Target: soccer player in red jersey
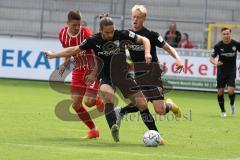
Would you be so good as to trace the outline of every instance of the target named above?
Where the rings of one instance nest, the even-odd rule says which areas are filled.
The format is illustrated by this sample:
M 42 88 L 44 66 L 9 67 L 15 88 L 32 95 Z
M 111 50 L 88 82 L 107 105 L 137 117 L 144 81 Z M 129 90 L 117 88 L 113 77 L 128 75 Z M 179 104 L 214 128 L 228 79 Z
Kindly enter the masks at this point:
M 85 124 L 89 129 L 86 138 L 95 138 L 99 137 L 99 133 L 89 114 L 84 107 L 82 103 L 85 94 L 85 102 L 84 102 L 86 106 L 91 107 L 96 105 L 99 111 L 103 112 L 104 106 L 101 99 L 97 97 L 99 86 L 99 81 L 97 80 L 92 84 L 87 84 L 84 80 L 85 76 L 89 71 L 90 67 L 94 65 L 94 61 L 93 54 L 91 50 L 87 50 L 85 54 L 78 54 L 77 56 L 73 56 L 74 60 L 74 67 L 72 73 L 71 89 L 72 105 L 73 109 L 75 110 L 79 117 Z M 80 25 L 81 17 L 80 13 L 77 11 L 70 11 L 68 14 L 68 18 L 67 25 L 60 30 L 59 35 L 59 39 L 61 43 L 63 48 L 71 47 L 72 46 L 76 46 L 80 44 L 87 38 L 91 36 L 92 34 L 91 30 L 86 27 Z M 65 57 L 63 63 L 60 68 L 59 74 L 62 75 L 70 61 L 70 57 Z

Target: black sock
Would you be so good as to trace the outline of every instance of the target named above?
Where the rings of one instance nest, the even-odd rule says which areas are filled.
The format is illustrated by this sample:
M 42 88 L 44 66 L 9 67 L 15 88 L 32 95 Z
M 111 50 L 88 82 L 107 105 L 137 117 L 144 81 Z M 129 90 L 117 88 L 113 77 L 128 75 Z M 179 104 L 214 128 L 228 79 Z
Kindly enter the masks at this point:
M 221 111 L 221 112 L 225 112 L 224 101 L 224 96 L 223 95 L 221 96 L 218 95 L 218 101 Z
M 234 105 L 235 97 L 235 93 L 234 93 L 230 95 L 229 93 L 230 104 L 231 106 Z
M 116 125 L 116 115 L 114 109 L 114 104 L 112 103 L 106 103 L 105 106 L 105 111 L 104 109 L 105 113 L 105 116 L 110 129 L 111 129 L 111 128 L 115 123 Z
M 138 111 L 140 110 L 133 104 L 131 103 L 129 104 L 123 108 L 121 108 L 120 114 L 123 116 L 129 113 L 139 112 Z
M 148 109 L 147 109 L 143 111 L 140 111 L 141 117 L 143 121 L 149 130 L 153 130 L 158 131 L 158 130 L 155 124 L 155 121 Z
M 165 114 L 167 114 L 171 109 L 172 111 L 172 105 L 168 103 L 166 103 L 165 106 Z

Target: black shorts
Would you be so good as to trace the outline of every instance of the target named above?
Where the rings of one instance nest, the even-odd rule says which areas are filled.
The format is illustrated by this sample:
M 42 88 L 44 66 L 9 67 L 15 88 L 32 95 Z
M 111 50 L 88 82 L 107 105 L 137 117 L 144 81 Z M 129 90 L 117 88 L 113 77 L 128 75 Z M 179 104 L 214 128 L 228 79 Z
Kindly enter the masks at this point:
M 104 74 L 101 74 L 100 79 L 100 85 L 105 84 L 107 84 L 113 87 L 114 90 L 116 86 L 119 89 L 125 98 L 127 98 L 131 95 L 136 93 L 140 91 L 138 88 L 136 81 L 133 78 L 129 77 L 128 76 L 128 69 L 126 61 L 126 55 L 124 54 L 117 54 L 113 56 L 111 60 L 110 71 L 110 76 L 104 76 Z
M 225 88 L 226 84 L 228 86 L 235 87 L 235 85 L 236 73 L 227 73 L 223 74 L 218 74 L 217 79 L 217 88 Z
M 156 100 L 164 100 L 163 88 L 163 84 L 161 78 L 162 70 L 157 62 L 156 63 L 152 63 L 148 65 L 144 63 L 137 63 L 133 65 L 137 66 L 135 68 L 136 75 L 135 79 L 141 90 L 147 99 L 147 100 L 151 101 Z M 139 71 L 145 71 L 145 73 L 140 73 L 138 74 Z

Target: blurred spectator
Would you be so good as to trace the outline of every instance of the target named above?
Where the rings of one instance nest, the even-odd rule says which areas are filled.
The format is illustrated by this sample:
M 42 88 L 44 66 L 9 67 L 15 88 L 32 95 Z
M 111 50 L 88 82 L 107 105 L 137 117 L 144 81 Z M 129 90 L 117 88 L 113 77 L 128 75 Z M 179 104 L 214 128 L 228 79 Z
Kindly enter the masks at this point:
M 81 20 L 81 26 L 87 26 L 87 22 L 85 20 Z
M 183 33 L 182 38 L 181 36 L 181 40 L 178 45 L 178 48 L 193 48 L 193 45 L 192 44 L 189 40 L 189 35 L 187 33 Z
M 179 42 L 181 39 L 181 34 L 180 32 L 176 30 L 176 23 L 171 23 L 169 27 L 169 30 L 165 33 L 165 37 L 164 37 L 165 39 L 168 43 L 169 44 L 173 47 L 177 47 Z

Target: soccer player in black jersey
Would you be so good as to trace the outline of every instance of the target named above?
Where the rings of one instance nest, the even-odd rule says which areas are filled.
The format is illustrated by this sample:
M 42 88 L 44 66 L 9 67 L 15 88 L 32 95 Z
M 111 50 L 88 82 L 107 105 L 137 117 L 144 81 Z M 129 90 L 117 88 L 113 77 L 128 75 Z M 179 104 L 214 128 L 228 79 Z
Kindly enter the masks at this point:
M 133 61 L 135 74 L 135 79 L 138 85 L 142 86 L 141 88 L 143 92 L 147 99 L 147 100 L 151 101 L 154 107 L 156 113 L 160 115 L 165 115 L 171 110 L 177 117 L 181 117 L 181 112 L 178 106 L 170 99 L 164 101 L 163 88 L 161 77 L 162 70 L 160 68 L 158 58 L 156 52 L 156 47 L 162 48 L 168 52 L 172 57 L 176 59 L 177 70 L 181 71 L 183 67 L 181 60 L 176 50 L 163 40 L 162 36 L 157 33 L 158 32 L 151 31 L 144 27 L 144 22 L 146 18 L 147 14 L 147 10 L 144 5 L 135 5 L 132 9 L 132 27 L 131 31 L 139 35 L 144 36 L 150 40 L 151 46 L 152 63 L 149 65 L 146 64 L 144 58 L 144 49 L 142 45 L 134 43 L 129 45 L 129 49 L 131 60 Z M 139 111 L 137 107 L 132 104 L 130 104 L 123 108 L 116 107 L 115 110 L 117 114 L 117 124 L 120 125 L 120 122 L 125 114 Z M 148 109 L 146 110 L 140 111 L 141 116 L 146 126 L 151 130 L 157 130 L 154 120 Z
M 210 61 L 213 65 L 217 66 L 217 89 L 218 101 L 221 111 L 221 115 L 222 117 L 226 117 L 226 113 L 224 103 L 224 88 L 227 86 L 228 95 L 230 100 L 231 111 L 231 115 L 234 115 L 235 110 L 236 110 L 234 102 L 235 100 L 235 89 L 236 69 L 236 64 L 237 52 L 240 52 L 240 43 L 236 41 L 231 38 L 231 29 L 229 28 L 222 28 L 221 30 L 222 40 L 215 45 L 213 53 L 210 57 Z M 218 56 L 218 60 L 214 59 Z
M 92 72 L 86 75 L 86 82 L 91 83 L 95 81 L 98 76 L 100 79 L 100 91 L 102 95 L 105 106 L 105 116 L 112 134 L 114 141 L 119 142 L 119 128 L 116 122 L 116 115 L 114 109 L 114 101 L 115 103 L 114 90 L 115 86 L 120 89 L 125 98 L 129 98 L 131 102 L 137 106 L 139 110 L 143 110 L 147 109 L 147 103 L 146 99 L 141 91 L 136 89 L 137 85 L 135 81 L 131 78 L 127 78 L 128 71 L 127 67 L 125 51 L 126 43 L 133 42 L 139 43 L 143 44 L 145 50 L 143 54 L 148 65 L 151 61 L 152 57 L 150 53 L 150 43 L 148 39 L 144 37 L 135 34 L 134 32 L 126 30 L 118 31 L 120 30 L 115 30 L 114 23 L 112 19 L 105 14 L 101 19 L 99 23 L 100 27 L 100 32 L 91 36 L 81 43 L 80 46 L 65 48 L 64 50 L 53 53 L 49 52 L 50 51 L 45 52 L 46 57 L 52 59 L 50 58 L 65 57 L 75 55 L 87 49 L 92 49 L 96 56 L 95 55 L 96 64 Z

